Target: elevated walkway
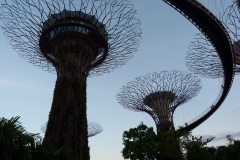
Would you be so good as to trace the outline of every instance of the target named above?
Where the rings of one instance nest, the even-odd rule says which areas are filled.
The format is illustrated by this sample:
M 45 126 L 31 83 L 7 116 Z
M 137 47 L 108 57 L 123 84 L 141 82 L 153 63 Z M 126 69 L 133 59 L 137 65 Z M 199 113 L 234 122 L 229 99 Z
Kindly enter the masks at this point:
M 162 0 L 164 1 L 188 19 L 192 23 L 205 35 L 215 48 L 221 60 L 223 68 L 224 78 L 221 90 L 219 95 L 213 104 L 206 110 L 197 117 L 189 122 L 186 123 L 178 129 L 182 130 L 191 130 L 197 127 L 212 115 L 221 105 L 227 96 L 231 87 L 234 76 L 234 61 L 233 50 L 231 40 L 227 31 L 223 25 L 209 10 L 196 0 Z

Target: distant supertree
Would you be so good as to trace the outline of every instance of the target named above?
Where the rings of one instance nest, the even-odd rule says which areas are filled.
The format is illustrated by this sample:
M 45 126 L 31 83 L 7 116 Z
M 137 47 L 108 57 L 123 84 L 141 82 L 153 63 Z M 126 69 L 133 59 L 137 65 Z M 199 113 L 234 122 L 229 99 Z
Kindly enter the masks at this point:
M 181 143 L 180 146 L 181 149 L 183 154 L 184 159 L 188 159 L 187 157 L 189 149 L 190 149 L 191 152 L 192 147 L 196 146 L 201 148 L 208 143 L 215 139 L 215 136 L 209 135 L 205 135 L 203 136 L 195 136 L 189 137 L 187 137 L 191 139 L 186 140 L 188 139 L 183 139 L 183 142 L 185 143 Z
M 103 130 L 102 126 L 96 123 L 89 121 L 88 122 L 88 138 L 91 137 L 92 137 L 102 132 Z M 46 133 L 47 125 L 47 121 L 45 124 L 41 126 L 41 131 L 44 133 Z
M 1 6 L 0 11 L 1 19 L 4 25 L 2 27 L 6 36 L 13 47 L 21 56 L 30 62 L 48 71 L 57 73 L 57 79 L 53 99 L 52 107 L 50 113 L 44 140 L 44 144 L 55 148 L 59 148 L 63 145 L 67 144 L 71 146 L 75 155 L 75 159 L 85 160 L 89 159 L 89 150 L 87 136 L 86 97 L 86 84 L 88 75 L 99 75 L 109 72 L 118 67 L 125 64 L 132 56 L 132 53 L 136 51 L 139 43 L 139 38 L 141 34 L 140 21 L 135 18 L 136 10 L 133 9 L 129 1 L 125 0 L 81 0 L 77 1 L 69 0 L 5 0 Z
M 215 139 L 215 136 L 211 135 L 204 135 L 202 136 L 196 136 L 194 137 L 201 140 L 197 141 L 199 140 L 194 140 L 196 141 L 193 140 L 190 142 L 180 146 L 183 148 L 187 148 L 195 146 L 193 145 L 198 145 L 203 146 Z
M 189 51 L 187 52 L 186 61 L 187 68 L 194 73 L 206 78 L 220 78 L 224 75 L 221 61 L 218 55 L 218 51 L 214 48 L 210 41 L 201 33 L 196 35 L 198 36 L 194 39 L 194 40 L 189 47 Z M 235 74 L 240 74 L 240 27 L 239 29 L 240 23 L 240 13 L 237 4 L 236 0 L 232 5 L 226 8 L 226 9 L 220 17 L 219 15 L 219 20 L 223 23 L 229 34 L 232 41 L 233 48 L 234 54 L 234 62 Z
M 195 76 L 189 73 L 181 71 L 161 71 L 163 72 L 148 74 L 144 76 L 136 78 L 132 81 L 128 82 L 126 86 L 122 87 L 120 91 L 117 96 L 118 101 L 123 107 L 133 111 L 142 112 L 146 112 L 152 117 L 156 124 L 157 132 L 162 131 L 164 132 L 170 129 L 174 129 L 173 116 L 175 109 L 192 98 L 196 96 L 201 88 L 201 80 Z
M 202 146 L 205 145 L 215 139 L 215 136 L 211 135 L 205 135 L 201 136 L 196 136 L 199 138 L 201 137 L 202 139 L 201 140 L 201 144 Z
M 103 130 L 102 126 L 96 123 L 92 122 L 89 122 L 88 120 L 88 137 L 92 137 L 102 132 Z
M 189 47 L 189 51 L 187 51 L 187 55 L 185 59 L 188 70 L 202 77 L 207 78 L 222 78 L 224 75 L 221 61 L 216 50 L 209 41 L 203 34 L 199 33 Z M 234 66 L 235 70 L 235 74 L 240 74 L 240 41 L 238 41 L 233 44 L 233 48 L 235 55 L 234 54 L 235 59 L 235 63 Z

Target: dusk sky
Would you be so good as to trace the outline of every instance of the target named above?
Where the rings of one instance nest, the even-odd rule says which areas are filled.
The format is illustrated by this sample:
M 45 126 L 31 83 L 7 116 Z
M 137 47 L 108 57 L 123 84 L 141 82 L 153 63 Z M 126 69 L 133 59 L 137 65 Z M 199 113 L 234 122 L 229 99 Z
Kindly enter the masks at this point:
M 191 42 L 199 31 L 198 29 L 179 13 L 162 1 L 156 0 L 131 0 L 138 14 L 135 16 L 141 20 L 142 36 L 138 50 L 127 64 L 117 69 L 110 73 L 99 76 L 89 77 L 87 83 L 87 116 L 90 121 L 100 124 L 103 128 L 103 132 L 89 139 L 90 153 L 92 160 L 122 160 L 121 150 L 123 149 L 122 140 L 122 136 L 123 132 L 137 126 L 142 121 L 149 127 L 155 127 L 155 123 L 149 115 L 145 113 L 135 112 L 124 109 L 117 101 L 116 96 L 122 86 L 131 81 L 136 77 L 144 75 L 148 73 L 157 72 L 168 70 L 180 70 L 187 71 L 185 60 L 186 53 Z M 51 106 L 56 78 L 56 74 L 49 73 L 23 59 L 14 51 L 4 35 L 2 29 L 0 29 L 0 117 L 10 118 L 14 116 L 21 116 L 20 120 L 28 132 L 35 133 L 40 133 L 44 136 L 40 129 L 43 124 L 48 121 L 48 116 Z M 214 146 L 226 144 L 226 135 L 231 134 L 235 139 L 240 139 L 240 107 L 239 100 L 240 76 L 235 76 L 232 87 L 228 96 L 222 105 L 212 116 L 193 131 L 193 135 L 213 135 L 217 138 L 207 145 Z M 181 125 L 195 117 L 208 108 L 217 99 L 222 83 L 222 79 L 210 79 L 202 78 L 202 89 L 198 95 L 187 103 L 179 107 L 174 115 L 174 120 L 175 126 Z M 222 12 L 223 8 L 231 4 L 231 0 L 198 0 L 208 7 L 214 14 L 218 14 Z

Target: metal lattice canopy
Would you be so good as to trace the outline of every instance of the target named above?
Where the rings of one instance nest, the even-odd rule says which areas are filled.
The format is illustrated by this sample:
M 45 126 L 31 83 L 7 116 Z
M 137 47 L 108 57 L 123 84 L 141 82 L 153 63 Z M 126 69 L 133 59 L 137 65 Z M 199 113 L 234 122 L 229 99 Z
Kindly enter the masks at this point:
M 92 137 L 102 132 L 103 130 L 102 126 L 96 123 L 89 121 L 88 122 L 88 137 Z M 41 130 L 44 134 L 46 131 L 47 125 L 47 121 L 45 124 L 41 126 Z
M 203 34 L 199 33 L 189 47 L 189 51 L 187 51 L 187 54 L 185 59 L 186 63 L 186 65 L 189 71 L 193 72 L 193 73 L 205 78 L 218 78 L 223 77 L 223 70 L 220 58 L 219 58 L 218 54 L 215 49 L 205 36 Z
M 202 144 L 206 144 L 210 142 L 215 139 L 215 136 L 211 135 L 205 135 L 200 137 L 202 137 Z
M 157 126 L 157 128 L 162 127 L 163 131 L 166 126 L 173 125 L 173 114 L 176 108 L 185 103 L 197 95 L 201 88 L 201 80 L 194 75 L 183 71 L 163 71 L 158 73 L 156 72 L 139 77 L 136 78 L 132 81 L 128 82 L 126 86 L 123 86 L 117 96 L 118 101 L 124 108 L 135 111 L 140 112 L 145 112 L 149 114 L 154 120 Z
M 200 139 L 200 141 L 193 141 L 189 143 L 182 145 L 180 146 L 183 148 L 189 148 L 195 145 L 198 145 L 203 146 L 215 139 L 215 136 L 211 135 L 206 135 L 200 136 L 200 135 L 195 137 L 198 139 Z
M 92 137 L 102 132 L 103 130 L 102 126 L 96 123 L 92 122 L 89 122 L 88 120 L 88 137 Z
M 75 69 L 80 66 L 79 72 L 86 72 L 92 75 L 100 75 L 111 71 L 125 64 L 132 57 L 132 53 L 136 52 L 139 44 L 139 39 L 141 34 L 140 21 L 135 17 L 136 13 L 129 1 L 125 0 L 82 0 L 78 1 L 68 0 L 15 0 L 9 1 L 5 0 L 5 2 L 1 2 L 0 13 L 3 24 L 2 28 L 11 45 L 20 55 L 31 63 L 44 69 L 50 72 L 60 71 L 63 65 L 76 64 L 70 67 Z
M 196 37 L 189 47 L 189 51 L 187 51 L 187 54 L 185 59 L 188 70 L 202 77 L 207 78 L 222 78 L 224 73 L 223 72 L 221 61 L 216 50 L 208 40 L 203 34 L 200 33 L 196 35 Z M 238 41 L 237 42 L 233 44 L 233 47 L 235 55 L 234 54 L 235 60 L 235 74 L 239 74 L 240 72 L 240 65 L 238 64 L 240 59 L 239 57 L 240 51 Z

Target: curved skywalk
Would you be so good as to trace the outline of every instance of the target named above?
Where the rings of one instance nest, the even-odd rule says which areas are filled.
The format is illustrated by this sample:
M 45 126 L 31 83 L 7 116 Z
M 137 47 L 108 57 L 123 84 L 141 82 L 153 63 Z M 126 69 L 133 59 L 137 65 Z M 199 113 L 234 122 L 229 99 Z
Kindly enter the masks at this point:
M 221 105 L 227 96 L 231 87 L 234 76 L 234 63 L 232 44 L 229 35 L 227 31 L 223 25 L 209 10 L 196 0 L 162 0 L 164 1 L 184 16 L 200 30 L 208 39 L 212 44 L 216 50 L 221 60 L 223 68 L 223 72 L 224 74 L 222 87 L 220 91 L 219 95 L 213 104 L 206 110 L 198 116 L 192 120 L 186 123 L 182 126 L 180 126 L 179 130 L 191 130 L 197 127 L 212 115 Z

